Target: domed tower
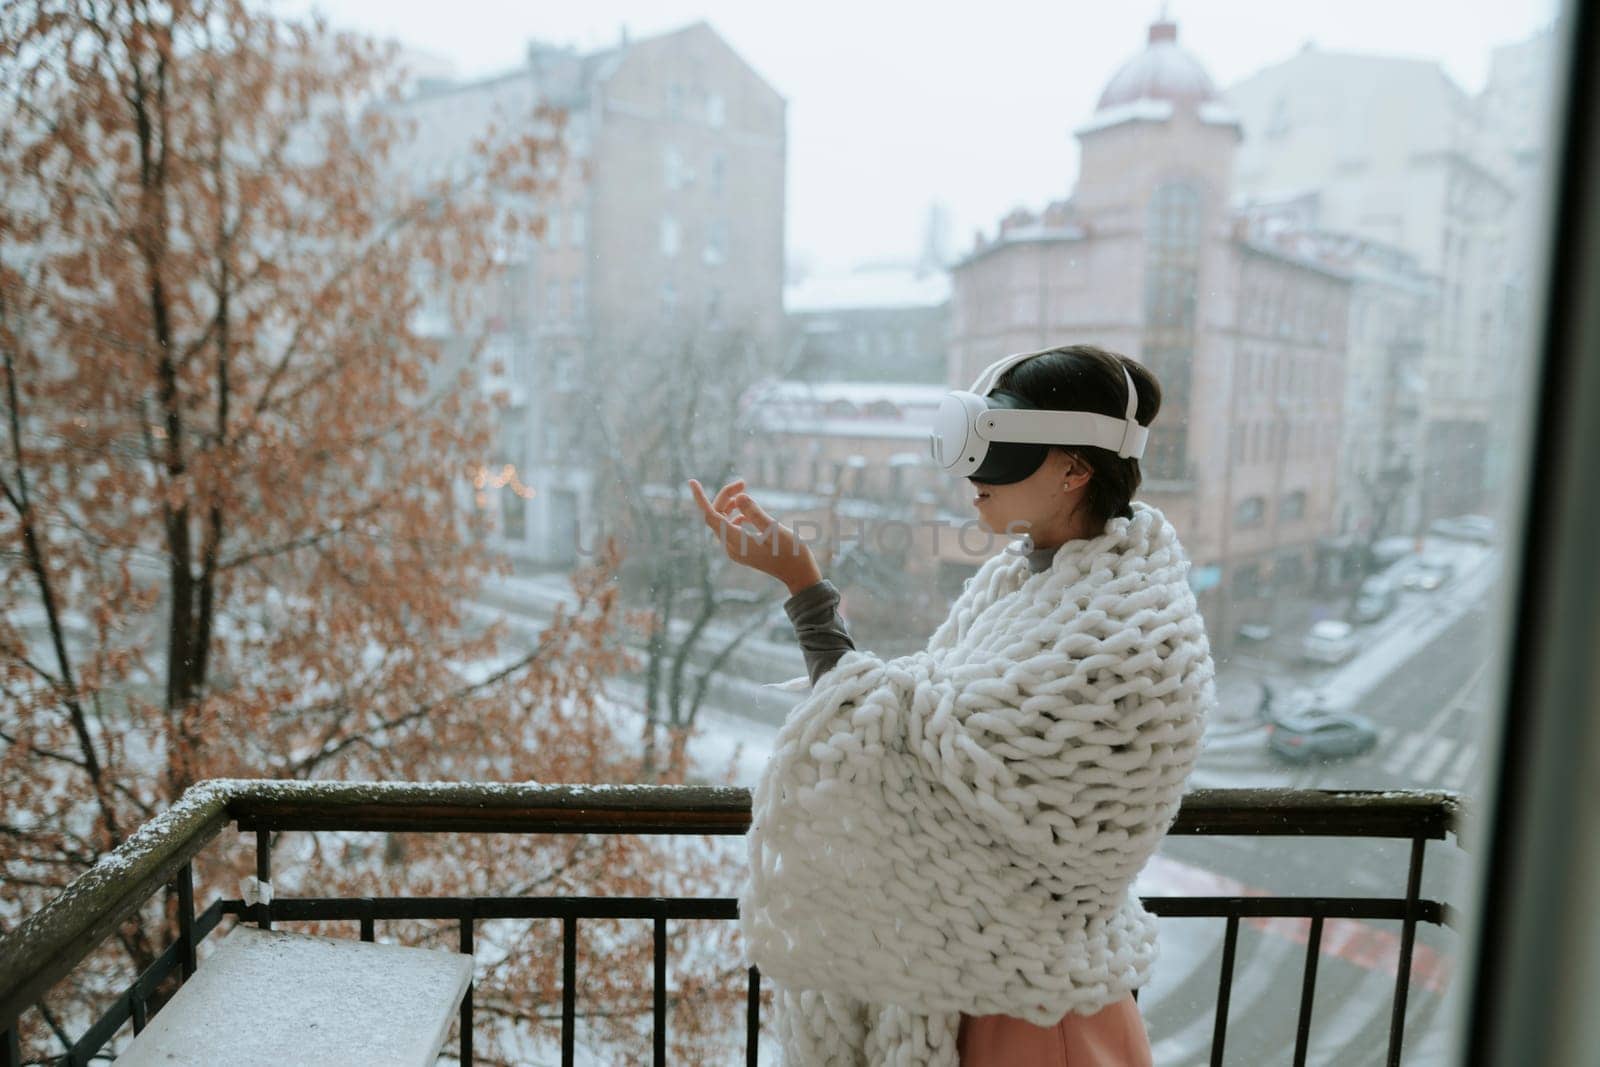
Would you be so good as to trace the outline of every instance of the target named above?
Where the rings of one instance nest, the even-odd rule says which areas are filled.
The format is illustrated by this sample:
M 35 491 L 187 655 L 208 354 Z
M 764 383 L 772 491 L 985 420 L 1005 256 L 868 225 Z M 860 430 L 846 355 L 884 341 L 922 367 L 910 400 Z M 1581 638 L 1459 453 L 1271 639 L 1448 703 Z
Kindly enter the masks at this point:
M 1179 44 L 1177 23 L 1163 18 L 1150 25 L 1146 47 L 1121 65 L 1104 88 L 1092 117 L 1074 131 L 1081 145 L 1081 163 L 1074 204 L 1080 216 L 1111 215 L 1097 221 L 1097 229 L 1137 223 L 1137 212 L 1157 186 L 1181 177 L 1205 195 L 1207 209 L 1226 207 L 1235 152 L 1241 136 L 1240 119 L 1222 100 L 1201 61 Z
M 1193 486 L 1196 454 L 1204 454 L 1205 429 L 1190 424 L 1196 405 L 1190 384 L 1204 382 L 1217 353 L 1205 351 L 1200 310 L 1203 301 L 1210 315 L 1227 311 L 1214 303 L 1224 290 L 1230 242 L 1229 205 L 1234 157 L 1241 136 L 1240 121 L 1221 99 L 1203 65 L 1178 43 L 1177 24 L 1164 18 L 1151 25 L 1146 46 L 1117 70 L 1102 92 L 1094 115 L 1075 131 L 1081 146 L 1080 176 L 1072 201 L 1077 215 L 1098 238 L 1119 246 L 1118 260 L 1136 283 L 1126 288 L 1119 316 L 1137 324 L 1138 358 L 1156 373 L 1163 387 L 1162 414 L 1153 427 L 1144 465 L 1147 478 L 1177 487 Z

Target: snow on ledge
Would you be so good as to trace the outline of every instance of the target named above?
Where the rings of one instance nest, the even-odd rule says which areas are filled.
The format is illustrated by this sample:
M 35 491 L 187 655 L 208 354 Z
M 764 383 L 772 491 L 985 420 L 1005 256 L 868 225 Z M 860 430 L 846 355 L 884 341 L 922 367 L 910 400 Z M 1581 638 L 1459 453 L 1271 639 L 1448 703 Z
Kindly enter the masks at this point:
M 318 1067 L 362 1063 L 426 1066 L 435 1063 L 473 972 L 473 957 L 461 953 L 237 926 L 116 1060 L 128 1066 L 292 1063 Z
M 1079 134 L 1093 132 L 1131 121 L 1166 121 L 1172 117 L 1174 109 L 1171 101 L 1145 98 L 1134 100 L 1099 111 L 1089 120 L 1075 128 L 1074 133 Z

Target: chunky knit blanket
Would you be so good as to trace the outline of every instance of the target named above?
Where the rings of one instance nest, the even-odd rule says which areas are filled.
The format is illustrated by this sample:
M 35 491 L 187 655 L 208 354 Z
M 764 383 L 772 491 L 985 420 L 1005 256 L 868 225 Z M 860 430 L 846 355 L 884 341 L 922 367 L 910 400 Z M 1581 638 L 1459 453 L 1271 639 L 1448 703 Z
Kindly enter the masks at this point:
M 1156 924 L 1131 887 L 1176 815 L 1215 697 L 1210 647 L 1187 578 L 1190 561 L 1161 511 L 1134 501 L 1132 518 L 1112 518 L 1102 536 L 1063 543 L 1048 569 L 1030 573 L 1024 557 L 1008 550 L 985 561 L 922 652 L 887 660 L 859 650 L 845 653 L 788 715 L 753 797 L 748 879 L 738 898 L 746 965 L 757 965 L 774 986 L 776 1029 L 786 1067 L 857 1065 L 956 1067 L 959 1014 L 1009 1014 L 1049 1027 L 1069 1012 L 1091 1013 L 1147 983 L 1157 952 Z

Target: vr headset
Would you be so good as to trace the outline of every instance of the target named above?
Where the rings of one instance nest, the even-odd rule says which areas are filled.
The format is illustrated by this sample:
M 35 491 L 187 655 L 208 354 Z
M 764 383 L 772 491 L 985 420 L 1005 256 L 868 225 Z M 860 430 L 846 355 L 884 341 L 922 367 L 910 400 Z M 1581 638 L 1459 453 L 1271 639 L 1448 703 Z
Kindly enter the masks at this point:
M 1127 390 L 1126 414 L 1121 418 L 1086 411 L 1059 411 L 1033 408 L 1021 397 L 1006 390 L 993 390 L 993 383 L 1011 366 L 1054 349 L 1008 355 L 988 365 L 969 390 L 950 390 L 942 400 L 929 437 L 930 456 L 947 474 L 989 484 L 1007 484 L 1025 479 L 1038 469 L 1048 452 L 1047 445 L 1085 445 L 1107 449 L 1126 459 L 1142 457 L 1150 430 L 1136 421 L 1138 395 L 1130 373 L 1123 367 Z

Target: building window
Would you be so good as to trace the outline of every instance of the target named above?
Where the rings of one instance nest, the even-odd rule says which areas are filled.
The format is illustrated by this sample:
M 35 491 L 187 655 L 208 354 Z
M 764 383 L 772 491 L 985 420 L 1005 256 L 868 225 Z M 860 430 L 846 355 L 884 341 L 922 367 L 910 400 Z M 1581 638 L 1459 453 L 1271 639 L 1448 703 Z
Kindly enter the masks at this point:
M 670 315 L 676 311 L 678 299 L 677 289 L 674 282 L 669 279 L 662 282 L 660 293 L 661 306 L 663 314 Z
M 1259 596 L 1261 592 L 1260 564 L 1251 563 L 1238 566 L 1234 571 L 1231 581 L 1232 595 L 1235 600 L 1245 600 Z
M 1199 192 L 1189 184 L 1169 183 L 1158 188 L 1152 197 L 1148 212 L 1147 240 L 1150 254 L 1149 265 L 1160 269 L 1152 284 L 1147 282 L 1147 314 L 1165 324 L 1183 325 L 1193 320 L 1193 273 L 1197 270 L 1202 233 L 1202 204 Z
M 1187 431 L 1191 372 L 1196 341 L 1196 313 L 1199 267 L 1203 233 L 1203 202 L 1200 192 L 1188 183 L 1174 182 L 1159 186 L 1151 197 L 1146 218 L 1144 317 L 1144 360 L 1162 383 L 1163 413 L 1151 429 L 1149 476 L 1160 479 L 1182 480 L 1188 476 Z
M 556 352 L 554 360 L 554 387 L 557 391 L 566 392 L 576 391 L 577 385 L 577 358 L 571 350 L 564 349 Z
M 571 317 L 581 321 L 585 316 L 586 289 L 584 279 L 576 278 L 569 283 L 569 300 Z
M 580 158 L 586 154 L 589 147 L 589 132 L 586 118 L 582 113 L 569 115 L 568 123 L 564 132 L 564 139 L 567 150 L 573 158 Z
M 586 243 L 586 215 L 582 208 L 574 208 L 570 214 L 569 237 L 571 245 L 581 247 Z
M 1273 582 L 1276 588 L 1291 588 L 1301 586 L 1305 580 L 1305 567 L 1302 553 L 1295 549 L 1289 549 L 1278 554 L 1273 562 Z
M 559 281 L 549 281 L 546 286 L 546 292 L 544 316 L 547 321 L 554 322 L 560 321 L 563 317 L 561 305 L 562 295 L 562 288 Z
M 703 256 L 704 262 L 708 265 L 719 265 L 726 260 L 727 252 L 728 228 L 726 220 L 718 219 L 712 221 L 708 227 L 706 241 Z
M 1261 496 L 1252 496 L 1243 499 L 1237 504 L 1235 514 L 1235 527 L 1246 527 L 1258 525 L 1263 521 L 1265 512 L 1265 502 Z
M 514 374 L 516 351 L 514 339 L 508 334 L 498 333 L 492 335 L 485 346 L 484 353 L 486 367 L 485 378 L 507 377 Z
M 1290 130 L 1287 101 L 1282 95 L 1273 100 L 1272 112 L 1265 130 L 1265 136 L 1269 139 L 1280 139 L 1286 136 Z
M 860 496 L 864 494 L 867 486 L 868 464 L 864 456 L 854 455 L 850 457 L 849 465 L 851 469 L 850 490 L 854 495 Z
M 677 190 L 687 184 L 687 170 L 681 152 L 674 146 L 668 145 L 664 151 L 664 179 L 666 189 L 670 191 Z
M 678 254 L 680 243 L 680 230 L 676 219 L 670 215 L 666 215 L 662 218 L 660 234 L 660 246 L 663 256 L 674 257 Z
M 562 219 L 558 208 L 547 213 L 545 219 L 545 228 L 544 241 L 547 246 L 552 248 L 560 246 L 562 229 L 561 225 Z
M 710 187 L 713 195 L 720 196 L 724 194 L 726 179 L 726 154 L 718 150 L 712 156 L 710 162 Z
M 1304 517 L 1306 508 L 1306 493 L 1301 490 L 1295 490 L 1284 495 L 1280 504 L 1280 518 L 1286 521 L 1300 520 Z
M 712 288 L 707 300 L 706 315 L 706 320 L 708 328 L 713 330 L 722 328 L 723 324 L 722 317 L 722 290 L 718 288 Z
M 509 542 L 523 542 L 526 538 L 526 501 L 509 484 L 500 489 L 501 505 L 501 532 L 503 539 Z
M 718 93 L 708 93 L 706 99 L 706 120 L 709 125 L 715 128 L 720 128 L 726 123 L 726 110 L 725 99 Z
M 682 115 L 684 93 L 682 84 L 674 82 L 667 87 L 667 113 L 669 117 L 678 117 Z

